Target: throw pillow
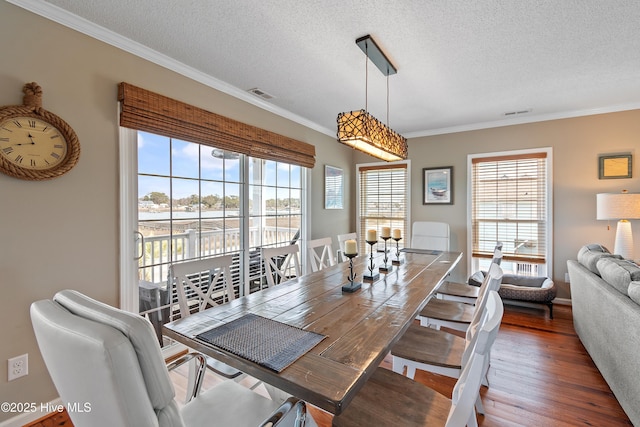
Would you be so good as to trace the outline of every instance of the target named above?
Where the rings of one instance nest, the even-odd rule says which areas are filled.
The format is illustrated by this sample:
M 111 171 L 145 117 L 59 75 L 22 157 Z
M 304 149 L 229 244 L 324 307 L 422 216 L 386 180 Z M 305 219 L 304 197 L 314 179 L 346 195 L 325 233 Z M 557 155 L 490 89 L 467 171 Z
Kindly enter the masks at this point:
M 635 281 L 631 282 L 628 289 L 629 297 L 635 302 L 640 305 L 640 282 L 638 281 Z
M 605 257 L 610 258 L 623 259 L 620 255 L 611 254 L 607 248 L 599 244 L 590 244 L 582 247 L 579 251 L 577 257 L 578 262 L 585 267 L 595 274 L 600 275 L 597 265 L 598 260 Z
M 625 295 L 629 295 L 628 292 L 629 284 L 633 281 L 640 281 L 640 267 L 631 261 L 622 259 L 606 258 L 602 258 L 597 263 L 597 267 L 603 280 Z

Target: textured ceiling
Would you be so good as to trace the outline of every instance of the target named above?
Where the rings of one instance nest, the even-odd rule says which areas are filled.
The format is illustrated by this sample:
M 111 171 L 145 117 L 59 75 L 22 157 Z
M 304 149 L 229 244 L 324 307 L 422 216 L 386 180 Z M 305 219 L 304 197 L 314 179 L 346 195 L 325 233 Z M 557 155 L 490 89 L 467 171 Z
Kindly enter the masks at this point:
M 485 0 L 481 1 L 421 0 L 334 0 L 316 1 L 294 0 L 82 0 L 9 0 L 10 2 L 142 56 L 245 100 L 334 136 L 337 113 L 365 108 L 365 56 L 355 43 L 356 38 L 370 33 L 399 71 L 389 78 L 389 126 L 408 137 L 517 123 L 640 108 L 640 2 L 636 0 Z M 367 109 L 382 121 L 387 122 L 387 79 L 369 62 Z M 245 92 L 256 87 L 275 97 L 267 102 Z M 504 117 L 505 112 L 532 110 L 524 114 Z

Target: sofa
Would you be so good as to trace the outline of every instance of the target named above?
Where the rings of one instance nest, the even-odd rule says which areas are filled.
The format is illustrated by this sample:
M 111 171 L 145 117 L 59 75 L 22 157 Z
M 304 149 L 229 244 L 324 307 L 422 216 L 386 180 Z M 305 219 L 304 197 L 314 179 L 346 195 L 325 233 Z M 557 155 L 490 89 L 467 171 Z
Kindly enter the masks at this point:
M 633 262 L 611 253 L 604 246 L 596 244 L 582 246 L 578 253 L 577 260 L 567 260 L 570 283 L 574 327 L 581 341 L 627 415 L 635 426 L 640 426 L 640 267 Z

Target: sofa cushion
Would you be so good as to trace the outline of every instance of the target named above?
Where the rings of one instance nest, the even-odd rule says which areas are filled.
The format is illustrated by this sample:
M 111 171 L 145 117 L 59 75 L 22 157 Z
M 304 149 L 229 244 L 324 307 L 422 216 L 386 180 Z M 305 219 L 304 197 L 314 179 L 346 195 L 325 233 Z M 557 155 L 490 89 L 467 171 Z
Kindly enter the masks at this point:
M 640 281 L 633 281 L 629 284 L 628 293 L 630 298 L 636 303 L 640 305 Z
M 628 295 L 629 284 L 633 281 L 640 281 L 640 267 L 633 262 L 628 260 L 611 258 L 602 258 L 597 263 L 597 267 L 603 280 L 625 295 Z
M 599 244 L 589 244 L 580 248 L 578 252 L 577 258 L 578 262 L 596 274 L 600 274 L 597 268 L 597 263 L 599 259 L 606 257 L 610 258 L 623 259 L 620 255 L 611 254 L 609 250 L 605 247 Z

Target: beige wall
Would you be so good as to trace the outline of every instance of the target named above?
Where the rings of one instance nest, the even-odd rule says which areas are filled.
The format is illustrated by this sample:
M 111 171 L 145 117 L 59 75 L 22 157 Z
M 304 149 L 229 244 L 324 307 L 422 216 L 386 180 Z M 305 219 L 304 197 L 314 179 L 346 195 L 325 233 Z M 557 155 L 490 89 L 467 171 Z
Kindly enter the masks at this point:
M 312 237 L 321 237 L 329 229 L 331 235 L 351 231 L 351 210 L 327 211 L 323 210 L 324 164 L 343 167 L 347 177 L 351 176 L 352 150 L 337 143 L 334 139 L 253 106 L 4 2 L 0 2 L 0 46 L 3 53 L 0 68 L 0 105 L 22 105 L 22 87 L 27 82 L 35 81 L 43 87 L 43 107 L 57 114 L 73 126 L 80 140 L 82 151 L 79 164 L 67 174 L 51 181 L 31 182 L 16 179 L 0 174 L 0 233 L 2 245 L 0 249 L 0 279 L 2 294 L 0 303 L 0 402 L 48 402 L 57 396 L 38 351 L 28 314 L 31 301 L 49 297 L 62 288 L 74 288 L 109 304 L 119 304 L 119 193 L 117 102 L 117 83 L 125 81 L 246 123 L 316 145 L 317 163 L 312 172 Z M 7 359 L 24 353 L 29 353 L 29 375 L 7 383 Z M 0 422 L 17 414 L 0 413 Z
M 318 160 L 312 172 L 312 238 L 336 234 L 355 230 L 355 163 L 372 162 L 370 156 L 358 155 L 329 137 L 257 108 L 4 2 L 0 2 L 0 42 L 3 54 L 0 69 L 0 105 L 22 104 L 21 88 L 26 82 L 37 81 L 44 89 L 43 106 L 66 120 L 75 128 L 82 146 L 80 162 L 70 173 L 51 181 L 27 182 L 0 175 L 1 219 L 0 280 L 2 293 L 0 311 L 0 401 L 47 402 L 56 396 L 36 345 L 28 315 L 29 304 L 36 299 L 49 298 L 60 288 L 74 288 L 112 305 L 119 302 L 118 143 L 116 84 L 125 81 L 235 119 L 314 144 Z M 636 161 L 633 180 L 597 180 L 597 158 L 599 154 L 625 152 L 636 154 L 640 132 L 640 111 L 626 112 L 414 139 L 408 143 L 412 167 L 412 220 L 444 220 L 451 224 L 453 236 L 452 249 L 466 251 L 466 154 L 546 146 L 553 147 L 554 176 L 554 278 L 563 288 L 560 296 L 568 297 L 564 279 L 567 262 L 583 243 L 600 242 L 613 247 L 615 227 L 607 232 L 606 223 L 595 220 L 595 193 L 626 189 L 640 193 L 640 171 Z M 421 205 L 422 167 L 454 166 L 455 204 L 450 206 L 425 206 Z M 324 210 L 324 167 L 327 163 L 345 170 L 346 206 L 344 210 Z M 10 383 L 6 381 L 6 359 L 29 352 L 30 374 Z M 634 223 L 635 240 L 640 240 L 640 220 Z M 456 271 L 457 278 L 464 279 L 467 273 L 464 265 Z M 15 414 L 0 413 L 0 422 Z
M 569 298 L 569 289 L 565 282 L 566 260 L 575 258 L 579 248 L 586 243 L 601 243 L 613 250 L 616 224 L 611 221 L 611 230 L 607 230 L 607 221 L 596 221 L 596 194 L 600 192 L 618 192 L 626 188 L 631 192 L 640 192 L 640 170 L 638 158 L 640 143 L 640 110 L 598 115 L 489 129 L 413 139 L 409 141 L 409 156 L 412 161 L 412 220 L 434 220 L 450 222 L 452 232 L 452 249 L 467 252 L 467 155 L 471 154 L 543 147 L 552 147 L 553 155 L 553 279 L 560 287 L 558 297 Z M 422 204 L 422 167 L 454 166 L 454 204 L 434 206 Z M 630 152 L 634 158 L 633 178 L 598 180 L 598 155 Z M 640 259 L 640 221 L 632 221 L 636 245 L 636 256 Z M 458 269 L 458 277 L 466 279 L 467 271 Z

